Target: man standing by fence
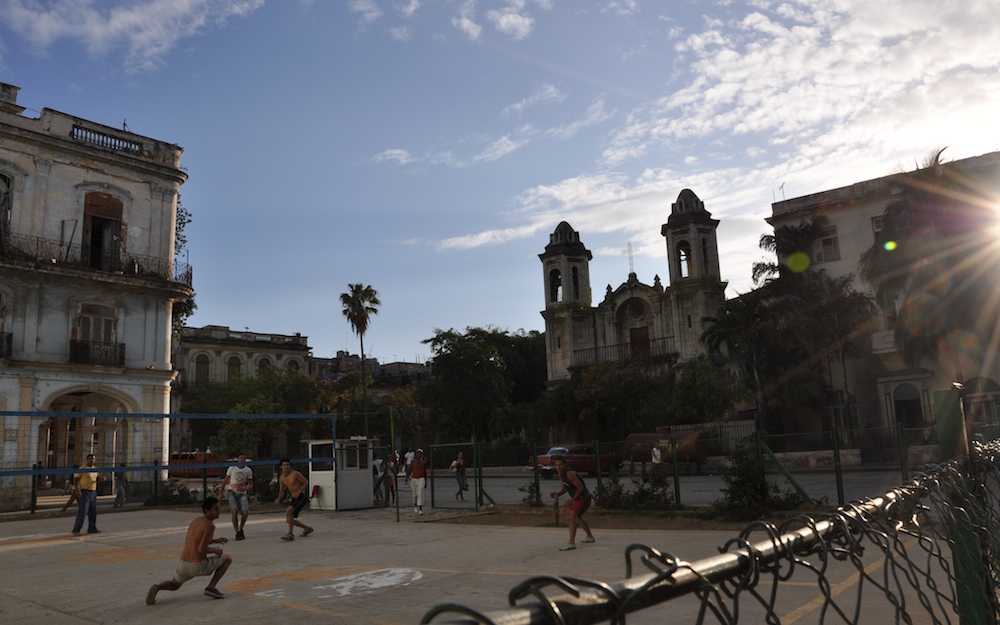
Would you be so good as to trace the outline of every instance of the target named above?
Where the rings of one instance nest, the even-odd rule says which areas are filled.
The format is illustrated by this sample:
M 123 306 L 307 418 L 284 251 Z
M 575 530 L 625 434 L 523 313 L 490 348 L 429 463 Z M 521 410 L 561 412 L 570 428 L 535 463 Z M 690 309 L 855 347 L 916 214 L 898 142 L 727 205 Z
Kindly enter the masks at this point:
M 417 449 L 411 464 L 411 489 L 413 498 L 414 514 L 422 515 L 423 490 L 425 486 L 426 468 L 426 463 L 422 449 Z
M 74 493 L 78 501 L 78 510 L 72 533 L 75 537 L 80 535 L 85 518 L 88 520 L 88 535 L 100 533 L 96 525 L 97 511 L 97 497 L 96 493 L 97 483 L 104 480 L 96 470 L 96 459 L 94 454 L 88 454 L 86 458 L 86 464 L 79 469 L 88 469 L 88 471 L 74 474 Z
M 249 509 L 249 493 L 253 485 L 253 478 L 252 469 L 246 465 L 247 458 L 245 453 L 240 453 L 237 457 L 237 465 L 228 468 L 222 486 L 222 490 L 226 495 L 231 511 L 231 518 L 235 533 L 235 540 L 244 540 L 244 527 L 248 517 Z

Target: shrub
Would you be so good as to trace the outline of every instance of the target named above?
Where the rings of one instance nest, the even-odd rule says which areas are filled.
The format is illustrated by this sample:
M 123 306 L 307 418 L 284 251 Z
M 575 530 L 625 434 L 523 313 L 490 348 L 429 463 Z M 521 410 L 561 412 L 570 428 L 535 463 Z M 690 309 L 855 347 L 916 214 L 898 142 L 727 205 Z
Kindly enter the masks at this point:
M 185 486 L 175 479 L 172 479 L 168 481 L 160 484 L 154 495 L 144 502 L 144 506 L 155 506 L 186 505 L 200 502 L 201 498 L 197 494 L 192 492 Z
M 673 506 L 674 500 L 671 487 L 669 470 L 661 469 L 648 472 L 643 475 L 623 480 L 617 471 L 612 471 L 607 480 L 605 480 L 595 494 L 595 502 L 598 507 L 609 509 L 654 511 L 667 510 Z
M 759 455 L 753 438 L 747 438 L 738 445 L 728 457 L 728 461 L 721 469 L 724 485 L 722 489 L 723 499 L 715 505 L 725 517 L 741 519 L 752 519 L 774 510 L 793 510 L 805 502 L 794 491 L 782 491 L 779 486 L 767 478 L 766 469 Z

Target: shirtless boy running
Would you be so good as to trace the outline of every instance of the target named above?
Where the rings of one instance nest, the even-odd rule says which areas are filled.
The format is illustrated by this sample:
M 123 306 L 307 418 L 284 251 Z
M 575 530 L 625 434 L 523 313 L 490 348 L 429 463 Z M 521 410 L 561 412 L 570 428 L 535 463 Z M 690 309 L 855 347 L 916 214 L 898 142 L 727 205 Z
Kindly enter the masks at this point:
M 215 527 L 214 522 L 220 515 L 219 503 L 217 498 L 209 496 L 205 498 L 202 504 L 203 515 L 191 522 L 187 531 L 184 547 L 173 578 L 152 586 L 147 593 L 146 601 L 147 605 L 154 605 L 158 590 L 176 591 L 187 581 L 195 577 L 213 575 L 204 591 L 204 595 L 217 599 L 224 599 L 224 594 L 215 587 L 231 565 L 231 556 L 223 554 L 222 547 L 209 547 L 213 544 L 223 545 L 228 542 L 226 538 L 213 539 Z
M 298 520 L 299 514 L 309 500 L 306 490 L 308 486 L 308 481 L 300 472 L 293 470 L 289 459 L 283 458 L 280 462 L 281 474 L 279 478 L 279 492 L 275 503 L 280 504 L 283 494 L 286 488 L 291 498 L 286 511 L 286 520 L 288 524 L 288 533 L 282 536 L 282 540 L 291 541 L 295 538 L 293 532 L 295 526 L 303 528 L 302 537 L 308 536 L 314 529 Z

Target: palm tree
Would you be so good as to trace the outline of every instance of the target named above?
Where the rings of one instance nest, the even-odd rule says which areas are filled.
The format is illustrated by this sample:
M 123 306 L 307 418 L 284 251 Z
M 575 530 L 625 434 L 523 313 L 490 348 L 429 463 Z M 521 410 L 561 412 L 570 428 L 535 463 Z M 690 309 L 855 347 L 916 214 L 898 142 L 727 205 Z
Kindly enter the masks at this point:
M 366 385 L 368 373 L 365 360 L 364 343 L 364 337 L 369 325 L 370 316 L 377 314 L 380 303 L 377 291 L 370 286 L 360 283 L 348 284 L 349 292 L 340 295 L 343 312 L 355 333 L 359 336 L 362 374 L 362 408 L 364 416 L 364 433 L 367 439 L 369 435 L 369 422 L 368 418 Z

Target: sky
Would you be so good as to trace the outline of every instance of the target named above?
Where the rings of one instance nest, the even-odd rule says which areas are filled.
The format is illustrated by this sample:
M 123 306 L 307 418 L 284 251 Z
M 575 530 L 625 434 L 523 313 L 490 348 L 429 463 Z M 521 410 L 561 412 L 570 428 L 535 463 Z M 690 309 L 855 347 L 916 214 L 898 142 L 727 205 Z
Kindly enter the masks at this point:
M 0 81 L 20 87 L 19 102 L 33 118 L 48 108 L 179 145 L 189 180 L 181 187 L 181 203 L 192 215 L 184 259 L 193 266 L 197 308 L 189 326 L 224 325 L 238 331 L 306 335 L 316 358 L 360 350 L 358 340 L 343 315 L 339 296 L 357 281 L 377 289 L 381 304 L 365 336 L 366 353 L 383 361 L 426 362 L 434 330 L 492 327 L 509 331 L 543 331 L 544 287 L 540 255 L 559 222 L 569 221 L 593 256 L 590 267 L 594 297 L 626 281 L 631 266 L 642 283 L 669 282 L 662 227 L 681 189 L 692 188 L 719 224 L 721 270 L 730 297 L 752 289 L 751 264 L 765 257 L 757 245 L 773 203 L 909 169 L 941 146 L 948 161 L 1000 150 L 1000 3 L 995 0 L 692 0 L 684 2 L 637 0 L 0 0 Z

